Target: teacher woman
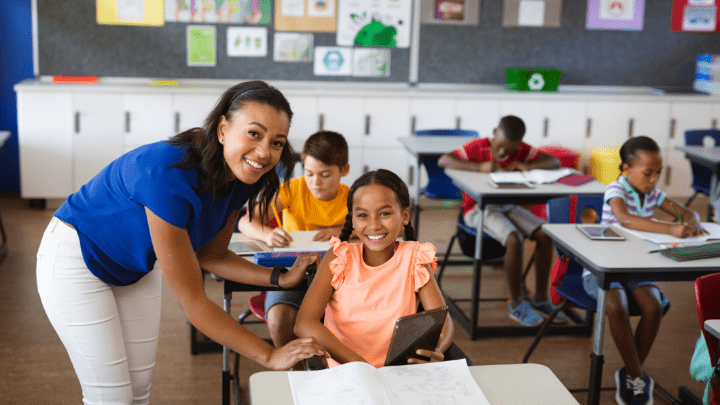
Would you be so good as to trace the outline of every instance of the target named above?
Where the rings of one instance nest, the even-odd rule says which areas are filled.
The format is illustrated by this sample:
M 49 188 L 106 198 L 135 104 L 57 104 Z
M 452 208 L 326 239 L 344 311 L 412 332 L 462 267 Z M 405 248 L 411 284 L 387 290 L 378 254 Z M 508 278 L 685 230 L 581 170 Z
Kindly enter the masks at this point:
M 287 140 L 292 113 L 289 103 L 279 90 L 260 81 L 237 84 L 223 94 L 201 128 L 190 129 L 165 141 L 142 146 L 118 158 L 75 193 L 58 209 L 45 232 L 37 256 L 38 288 L 45 311 L 68 352 L 81 385 L 85 404 L 145 404 L 149 402 L 150 380 L 155 360 L 159 330 L 162 276 L 190 322 L 207 336 L 219 343 L 271 369 L 286 369 L 305 358 L 326 353 L 313 339 L 299 339 L 276 349 L 245 329 L 205 295 L 201 268 L 232 281 L 262 286 L 293 287 L 303 280 L 307 266 L 319 259 L 318 255 L 301 255 L 289 271 L 284 273 L 251 263 L 229 251 L 228 246 L 241 207 L 248 202 L 259 202 L 263 218 L 280 183 L 275 167 L 279 161 L 285 168 L 285 181 L 289 180 L 295 155 Z

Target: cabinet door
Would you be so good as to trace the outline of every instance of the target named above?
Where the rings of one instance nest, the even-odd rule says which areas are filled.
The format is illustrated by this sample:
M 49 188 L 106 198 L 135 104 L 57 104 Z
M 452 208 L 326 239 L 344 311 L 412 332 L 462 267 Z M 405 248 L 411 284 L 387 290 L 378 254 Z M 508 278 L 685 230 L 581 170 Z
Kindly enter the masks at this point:
M 301 151 L 305 141 L 311 135 L 319 130 L 317 106 L 317 98 L 313 97 L 297 96 L 286 96 L 290 104 L 293 114 L 290 130 L 289 138 L 292 142 L 293 146 L 297 152 Z
M 21 194 L 23 198 L 65 198 L 73 192 L 72 173 L 72 97 L 70 92 L 43 92 L 17 91 L 18 129 L 21 184 Z
M 365 135 L 364 131 L 365 127 L 365 116 L 363 108 L 363 99 L 360 97 L 320 97 L 318 100 L 318 111 L 322 125 L 322 129 L 338 132 L 344 136 L 349 146 L 352 147 L 362 148 Z
M 363 145 L 366 147 L 390 147 L 401 148 L 402 146 L 396 138 L 412 136 L 410 121 L 410 104 L 408 98 L 370 97 L 364 98 L 364 109 L 367 121 L 365 126 L 366 134 Z
M 543 107 L 541 99 L 535 100 L 501 100 L 500 105 L 501 117 L 509 115 L 513 115 L 519 117 L 524 121 L 526 128 L 526 132 L 522 141 L 534 146 L 539 146 L 543 145 L 544 116 Z
M 174 135 L 173 128 L 173 106 L 171 94 L 150 94 L 132 93 L 123 95 L 124 127 L 124 153 L 143 145 L 167 139 Z
M 668 147 L 673 149 L 677 146 L 683 146 L 685 143 L 685 131 L 699 129 L 708 129 L 712 128 L 713 120 L 713 105 L 708 103 L 674 102 L 671 108 L 671 126 L 669 143 Z
M 455 112 L 455 103 L 453 99 L 431 99 L 419 98 L 410 100 L 411 116 L 411 132 L 420 130 L 443 129 L 453 129 L 457 128 L 457 118 Z
M 573 149 L 579 152 L 583 151 L 584 143 L 586 132 L 586 124 L 587 118 L 585 101 L 545 101 L 543 104 L 543 128 L 541 141 L 539 145 L 557 145 Z
M 492 137 L 493 130 L 498 124 L 500 117 L 500 101 L 496 99 L 467 99 L 463 98 L 456 100 L 455 110 L 458 121 L 459 120 L 461 129 L 473 130 L 478 131 L 480 137 Z
M 404 148 L 364 148 L 363 155 L 366 169 L 370 171 L 382 168 L 393 172 L 399 176 L 407 185 L 410 181 L 407 153 Z
M 73 93 L 72 101 L 75 118 L 75 126 L 73 146 L 73 191 L 76 191 L 96 175 L 106 166 L 123 153 L 124 119 L 122 94 L 116 93 L 84 93 L 79 92 Z
M 207 117 L 219 100 L 220 94 L 175 94 L 173 97 L 173 128 L 172 133 L 175 134 L 197 127 L 202 127 Z

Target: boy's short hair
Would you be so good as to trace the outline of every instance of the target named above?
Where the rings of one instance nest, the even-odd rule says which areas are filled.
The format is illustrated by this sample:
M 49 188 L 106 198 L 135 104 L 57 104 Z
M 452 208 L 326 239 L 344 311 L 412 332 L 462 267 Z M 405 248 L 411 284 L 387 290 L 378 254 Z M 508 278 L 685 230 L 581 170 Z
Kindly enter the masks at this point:
M 510 141 L 514 142 L 518 142 L 522 140 L 526 130 L 523 120 L 515 116 L 509 115 L 501 118 L 501 119 L 498 125 L 498 129 L 502 130 L 505 137 Z
M 310 156 L 328 166 L 335 165 L 342 169 L 348 162 L 348 144 L 342 135 L 336 132 L 330 131 L 319 131 L 308 138 L 304 144 L 300 160 L 304 163 L 305 157 Z

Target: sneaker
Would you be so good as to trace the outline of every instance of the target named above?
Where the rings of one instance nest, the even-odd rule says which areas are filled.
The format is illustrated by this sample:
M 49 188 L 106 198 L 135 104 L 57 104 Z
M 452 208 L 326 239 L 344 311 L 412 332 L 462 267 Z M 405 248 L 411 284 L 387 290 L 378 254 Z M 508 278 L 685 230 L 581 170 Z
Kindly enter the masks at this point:
M 509 312 L 509 317 L 514 320 L 518 322 L 524 326 L 535 326 L 539 325 L 544 321 L 541 317 L 530 305 L 527 301 L 523 301 L 515 308 L 513 308 L 511 303 L 508 304 Z
M 634 394 L 631 388 L 632 386 L 630 377 L 627 373 L 625 367 L 623 367 L 616 371 L 615 375 L 616 389 L 616 397 L 615 397 L 617 404 L 622 405 L 634 405 Z
M 547 319 L 553 311 L 554 311 L 558 308 L 549 300 L 538 303 L 535 302 L 534 298 L 530 300 L 531 307 L 537 311 L 542 317 Z M 557 323 L 565 323 L 569 320 L 563 312 L 559 312 L 552 322 Z
M 628 382 L 631 384 L 634 395 L 632 405 L 653 405 L 653 399 L 652 395 L 654 388 L 654 382 L 652 378 L 647 375 L 644 372 L 642 378 L 639 377 L 634 380 Z

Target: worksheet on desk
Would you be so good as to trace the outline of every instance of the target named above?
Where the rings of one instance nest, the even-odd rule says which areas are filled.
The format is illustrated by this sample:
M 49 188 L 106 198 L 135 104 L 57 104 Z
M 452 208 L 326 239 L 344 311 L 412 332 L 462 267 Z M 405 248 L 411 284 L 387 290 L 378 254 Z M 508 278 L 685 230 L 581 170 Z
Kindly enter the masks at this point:
M 273 248 L 273 252 L 289 252 L 287 251 L 295 252 L 299 251 L 306 252 L 326 252 L 329 248 L 329 241 L 313 241 L 313 239 L 319 231 L 294 231 L 288 233 L 292 236 L 293 242 L 287 247 L 277 247 Z

